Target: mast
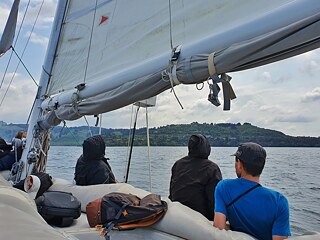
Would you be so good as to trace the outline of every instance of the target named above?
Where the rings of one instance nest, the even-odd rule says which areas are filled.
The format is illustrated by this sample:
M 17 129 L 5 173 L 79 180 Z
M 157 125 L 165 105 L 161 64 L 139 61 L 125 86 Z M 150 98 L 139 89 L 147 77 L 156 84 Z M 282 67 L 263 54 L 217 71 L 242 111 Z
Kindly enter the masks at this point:
M 43 66 L 38 89 L 36 96 L 34 107 L 33 107 L 29 124 L 27 132 L 27 137 L 26 146 L 23 151 L 22 156 L 20 161 L 22 165 L 20 165 L 17 175 L 16 181 L 23 179 L 28 175 L 31 174 L 40 152 L 41 143 L 39 143 L 40 138 L 45 132 L 40 130 L 38 126 L 38 122 L 42 115 L 44 110 L 41 109 L 41 105 L 44 99 L 49 81 L 50 81 L 50 77 L 57 47 L 64 16 L 69 1 L 63 0 L 59 0 L 57 7 L 49 42 L 46 55 Z

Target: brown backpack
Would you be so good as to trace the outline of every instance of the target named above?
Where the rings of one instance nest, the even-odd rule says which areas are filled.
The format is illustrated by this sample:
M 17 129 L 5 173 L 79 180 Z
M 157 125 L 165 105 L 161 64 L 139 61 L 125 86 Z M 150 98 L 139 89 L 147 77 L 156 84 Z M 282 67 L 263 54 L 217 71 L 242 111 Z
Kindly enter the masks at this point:
M 164 215 L 167 210 L 167 203 L 161 200 L 160 195 L 150 194 L 141 199 L 134 195 L 114 192 L 106 195 L 87 204 L 86 209 L 87 217 L 90 227 L 94 227 L 97 225 L 101 225 L 105 226 L 105 231 L 109 232 L 112 228 L 119 230 L 127 230 L 142 227 L 150 226 L 160 220 Z

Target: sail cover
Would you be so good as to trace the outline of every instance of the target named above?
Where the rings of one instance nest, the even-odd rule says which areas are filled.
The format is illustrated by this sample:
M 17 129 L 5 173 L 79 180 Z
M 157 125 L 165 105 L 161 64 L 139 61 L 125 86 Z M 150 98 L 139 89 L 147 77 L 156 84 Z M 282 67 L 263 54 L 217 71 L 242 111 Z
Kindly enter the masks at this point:
M 54 107 L 58 119 L 71 120 L 82 116 L 107 112 L 156 95 L 171 87 L 171 82 L 163 78 L 163 71 L 167 69 L 172 53 L 172 48 L 181 45 L 181 52 L 176 64 L 176 79 L 173 84 L 191 84 L 203 82 L 211 76 L 234 71 L 238 71 L 259 66 L 300 54 L 320 47 L 320 1 L 298 0 L 274 0 L 270 1 L 256 0 L 204 0 L 200 1 L 180 0 L 163 1 L 153 0 L 102 0 L 98 1 L 78 0 L 69 0 L 51 74 L 47 95 L 57 95 L 43 103 L 43 108 Z

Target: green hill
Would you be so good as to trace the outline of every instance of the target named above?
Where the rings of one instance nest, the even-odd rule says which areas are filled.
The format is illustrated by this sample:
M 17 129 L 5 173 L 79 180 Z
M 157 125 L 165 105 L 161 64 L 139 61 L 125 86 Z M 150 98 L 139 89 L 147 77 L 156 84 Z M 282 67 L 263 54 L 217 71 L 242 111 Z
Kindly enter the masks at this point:
M 189 138 L 191 134 L 201 133 L 207 136 L 212 146 L 219 146 L 223 147 L 228 146 L 237 146 L 241 143 L 251 141 L 256 142 L 266 147 L 320 147 L 320 137 L 295 137 L 286 135 L 281 132 L 273 130 L 261 128 L 254 126 L 249 123 L 240 124 L 224 123 L 217 124 L 209 123 L 200 124 L 196 122 L 189 124 L 177 124 L 158 127 L 150 129 L 150 144 L 153 146 L 186 146 Z M 59 126 L 51 129 L 51 145 L 81 145 L 84 139 L 90 136 L 87 126 L 64 128 Z M 103 128 L 102 133 L 108 146 L 128 146 L 129 129 L 110 129 Z M 22 124 L 9 124 L 0 121 L 0 136 L 8 141 L 19 131 L 26 131 L 26 125 Z M 144 146 L 147 144 L 146 137 L 146 128 L 141 128 L 136 130 L 134 144 L 136 146 Z M 93 135 L 98 134 L 99 130 L 97 127 L 91 127 L 90 129 Z

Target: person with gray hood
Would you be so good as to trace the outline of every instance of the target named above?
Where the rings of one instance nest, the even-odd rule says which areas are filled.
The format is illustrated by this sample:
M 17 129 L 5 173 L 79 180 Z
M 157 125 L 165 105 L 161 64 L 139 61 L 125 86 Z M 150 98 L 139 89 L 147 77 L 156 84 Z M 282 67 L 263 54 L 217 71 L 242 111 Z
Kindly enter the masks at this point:
M 222 178 L 222 175 L 220 169 L 216 163 L 208 159 L 211 151 L 211 147 L 209 142 L 205 136 L 200 134 L 196 134 L 191 136 L 188 143 L 188 148 L 189 152 L 188 155 L 177 161 L 175 163 L 172 168 L 172 174 L 170 184 L 170 192 L 169 199 L 173 201 L 177 201 L 204 215 L 207 219 L 212 221 L 214 216 L 214 197 L 215 187 Z

